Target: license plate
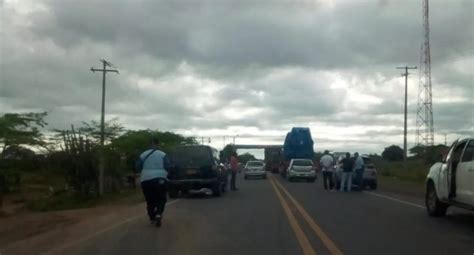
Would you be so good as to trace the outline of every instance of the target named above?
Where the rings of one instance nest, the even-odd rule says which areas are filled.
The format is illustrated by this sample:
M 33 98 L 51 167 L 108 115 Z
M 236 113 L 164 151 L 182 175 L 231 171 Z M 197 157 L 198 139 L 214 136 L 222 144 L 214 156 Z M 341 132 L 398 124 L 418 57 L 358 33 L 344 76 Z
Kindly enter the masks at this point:
M 195 169 L 188 169 L 187 171 L 186 169 L 186 174 L 189 175 L 193 175 L 197 174 L 197 170 Z

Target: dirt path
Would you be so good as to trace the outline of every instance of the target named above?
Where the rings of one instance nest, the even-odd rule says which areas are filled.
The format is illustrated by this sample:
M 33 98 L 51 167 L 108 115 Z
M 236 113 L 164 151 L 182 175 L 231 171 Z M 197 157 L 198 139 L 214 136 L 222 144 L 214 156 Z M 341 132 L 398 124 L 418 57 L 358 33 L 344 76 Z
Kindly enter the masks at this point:
M 132 206 L 128 205 L 118 205 L 102 206 L 94 208 L 53 212 L 39 213 L 20 215 L 16 217 L 9 217 L 0 219 L 0 254 L 31 254 L 32 249 L 37 253 L 43 253 L 52 250 L 57 247 L 81 238 L 88 233 L 93 233 L 95 230 L 107 227 L 117 221 L 129 217 L 136 217 L 140 215 L 144 215 L 144 204 L 140 203 Z

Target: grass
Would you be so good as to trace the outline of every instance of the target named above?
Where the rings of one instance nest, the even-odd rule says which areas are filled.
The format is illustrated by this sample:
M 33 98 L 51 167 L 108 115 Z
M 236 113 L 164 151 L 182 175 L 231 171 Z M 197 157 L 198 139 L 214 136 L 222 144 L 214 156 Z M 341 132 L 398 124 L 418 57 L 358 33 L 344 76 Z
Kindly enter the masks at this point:
M 80 196 L 76 194 L 72 194 L 67 192 L 60 192 L 50 196 L 43 197 L 29 201 L 26 204 L 28 209 L 34 211 L 42 211 L 40 212 L 49 211 L 64 210 L 86 208 L 95 207 L 95 206 L 111 204 L 136 204 L 144 200 L 140 189 L 132 190 L 134 189 L 128 189 L 121 192 L 105 194 L 101 197 Z
M 411 182 L 417 184 L 423 185 L 430 166 L 421 161 L 413 160 L 408 160 L 406 163 L 402 162 L 395 162 L 385 161 L 375 162 L 380 176 L 387 177 L 394 179 Z

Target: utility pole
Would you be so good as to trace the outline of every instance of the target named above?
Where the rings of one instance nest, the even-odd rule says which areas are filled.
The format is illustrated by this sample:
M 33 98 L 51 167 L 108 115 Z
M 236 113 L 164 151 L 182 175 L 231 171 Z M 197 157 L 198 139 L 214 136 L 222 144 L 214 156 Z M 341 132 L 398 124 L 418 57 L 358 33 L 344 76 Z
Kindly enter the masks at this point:
M 444 133 L 445 141 L 445 146 L 447 146 L 447 133 Z
M 105 129 L 105 103 L 106 81 L 106 72 L 114 72 L 118 74 L 118 70 L 114 69 L 107 69 L 107 67 L 115 67 L 111 63 L 103 59 L 99 61 L 101 61 L 103 65 L 103 69 L 98 69 L 93 67 L 92 66 L 90 70 L 95 73 L 96 72 L 102 72 L 102 93 L 101 116 L 101 138 L 100 143 L 101 147 L 100 151 L 99 170 L 99 195 L 102 195 L 104 191 L 104 179 L 105 157 L 104 151 Z
M 417 69 L 416 65 L 415 67 L 403 66 L 405 67 L 397 67 L 397 69 L 403 69 L 406 71 L 400 75 L 405 76 L 405 92 L 404 111 L 404 153 L 403 158 L 405 162 L 407 159 L 407 96 L 408 92 L 407 90 L 408 74 L 409 76 L 408 70 L 411 69 Z

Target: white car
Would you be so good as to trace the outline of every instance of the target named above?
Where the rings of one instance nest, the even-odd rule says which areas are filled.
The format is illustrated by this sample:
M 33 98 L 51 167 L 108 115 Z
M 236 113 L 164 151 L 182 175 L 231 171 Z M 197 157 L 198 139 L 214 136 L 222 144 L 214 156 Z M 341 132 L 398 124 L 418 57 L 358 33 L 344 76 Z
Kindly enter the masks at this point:
M 287 170 L 286 179 L 291 182 L 292 180 L 297 179 L 304 179 L 308 181 L 309 182 L 315 182 L 316 178 L 317 178 L 316 173 L 316 171 L 312 160 L 308 159 L 292 159 Z
M 247 179 L 250 177 L 262 177 L 260 178 L 266 179 L 266 176 L 265 165 L 263 162 L 259 161 L 248 161 L 245 166 L 244 169 L 244 178 Z
M 427 176 L 425 202 L 427 210 L 430 216 L 440 217 L 445 215 L 448 207 L 452 205 L 472 210 L 474 210 L 474 138 L 467 138 L 454 142 L 445 158 L 442 162 L 435 163 L 431 168 Z

